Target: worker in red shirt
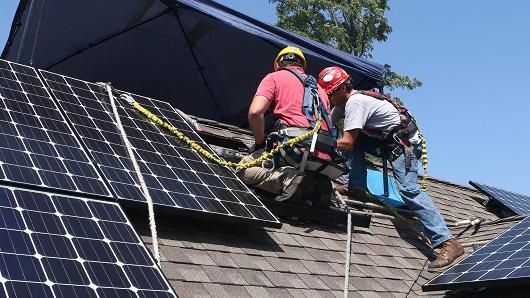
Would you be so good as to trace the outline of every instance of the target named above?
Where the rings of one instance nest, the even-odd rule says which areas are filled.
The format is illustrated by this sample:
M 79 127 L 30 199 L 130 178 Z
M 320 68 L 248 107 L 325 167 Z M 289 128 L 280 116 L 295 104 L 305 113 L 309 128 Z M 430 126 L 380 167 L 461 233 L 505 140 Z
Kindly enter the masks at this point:
M 248 114 L 249 125 L 255 139 L 255 144 L 250 155 L 243 158 L 241 162 L 248 162 L 264 154 L 266 141 L 268 135 L 265 131 L 265 114 L 270 112 L 277 121 L 273 129 L 276 133 L 288 131 L 292 133 L 306 132 L 315 124 L 317 111 L 310 116 L 304 112 L 304 98 L 307 94 L 302 80 L 308 77 L 305 73 L 306 65 L 306 60 L 301 50 L 295 47 L 288 46 L 279 52 L 274 62 L 274 72 L 267 74 L 260 83 L 250 106 Z M 330 178 L 324 175 L 308 171 L 302 173 L 299 166 L 274 159 L 278 162 L 273 169 L 257 166 L 249 168 L 237 168 L 236 173 L 246 184 L 273 194 L 276 200 L 319 207 L 328 205 L 333 190 Z M 326 93 L 315 83 L 320 99 L 319 109 L 325 119 L 329 119 L 330 105 Z M 310 156 L 323 159 L 330 159 L 330 153 L 325 150 L 315 150 Z M 321 121 L 321 133 L 328 133 L 331 122 Z M 303 148 L 298 152 L 303 154 Z

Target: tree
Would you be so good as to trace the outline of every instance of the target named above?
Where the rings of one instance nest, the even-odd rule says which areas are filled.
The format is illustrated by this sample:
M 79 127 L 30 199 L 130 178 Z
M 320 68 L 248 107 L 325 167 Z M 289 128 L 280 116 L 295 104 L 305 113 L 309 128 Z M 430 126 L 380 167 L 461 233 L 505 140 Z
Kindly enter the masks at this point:
M 276 5 L 276 11 L 278 19 L 277 25 L 283 28 L 362 58 L 372 58 L 373 43 L 386 41 L 392 30 L 384 13 L 389 9 L 388 0 L 268 0 Z M 387 71 L 384 78 L 384 84 L 391 90 L 395 88 L 402 88 L 411 90 L 422 85 L 421 81 L 415 78 L 393 72 L 390 65 L 384 64 Z

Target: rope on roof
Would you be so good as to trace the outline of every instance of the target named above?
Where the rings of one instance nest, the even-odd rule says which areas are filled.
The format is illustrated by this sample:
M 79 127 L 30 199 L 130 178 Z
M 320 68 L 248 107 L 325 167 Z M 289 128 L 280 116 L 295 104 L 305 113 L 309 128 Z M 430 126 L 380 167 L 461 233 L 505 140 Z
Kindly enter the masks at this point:
M 154 257 L 160 267 L 160 257 L 157 233 L 156 225 L 153 202 L 137 161 L 133 152 L 132 147 L 128 139 L 125 131 L 122 124 L 116 105 L 114 97 L 110 83 L 103 84 L 104 85 L 108 93 L 115 119 L 123 141 L 126 147 L 128 155 L 132 163 L 143 193 L 146 199 L 148 207 L 149 221 L 150 228 L 154 253 Z

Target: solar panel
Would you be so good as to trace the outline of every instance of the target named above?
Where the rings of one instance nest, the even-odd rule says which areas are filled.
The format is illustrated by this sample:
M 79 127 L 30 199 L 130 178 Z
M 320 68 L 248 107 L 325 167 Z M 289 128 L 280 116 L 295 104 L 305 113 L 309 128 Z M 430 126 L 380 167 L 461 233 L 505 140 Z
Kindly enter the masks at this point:
M 469 183 L 480 191 L 497 201 L 501 204 L 507 208 L 511 210 L 516 214 L 521 215 L 530 215 L 530 196 L 528 196 L 516 193 L 498 188 L 476 182 L 470 181 Z
M 464 288 L 474 288 L 521 284 L 530 282 L 530 218 L 527 217 L 491 241 L 451 268 L 427 283 L 423 287 L 424 291 L 442 290 Z
M 0 297 L 19 297 L 176 297 L 172 289 L 130 223 L 120 206 L 115 203 L 98 201 L 72 196 L 61 196 L 49 193 L 33 191 L 10 187 L 0 187 Z
M 205 161 L 202 157 L 172 136 L 162 131 L 124 101 L 117 98 L 118 111 L 125 130 L 132 145 L 155 205 L 168 207 L 172 210 L 184 212 L 200 213 L 237 221 L 246 220 L 263 225 L 278 226 L 280 223 L 249 189 L 240 181 L 230 169 Z M 41 70 L 43 77 L 84 143 L 114 190 L 119 200 L 145 202 L 131 163 L 114 120 L 108 96 L 98 85 Z M 144 97 L 133 95 L 135 100 L 163 119 L 169 122 L 204 147 L 209 148 L 198 135 L 168 103 Z
M 49 188 L 106 196 L 110 196 L 110 192 L 105 185 L 61 113 L 58 109 L 44 85 L 33 68 L 5 61 L 0 59 L 0 180 L 8 182 L 26 184 Z

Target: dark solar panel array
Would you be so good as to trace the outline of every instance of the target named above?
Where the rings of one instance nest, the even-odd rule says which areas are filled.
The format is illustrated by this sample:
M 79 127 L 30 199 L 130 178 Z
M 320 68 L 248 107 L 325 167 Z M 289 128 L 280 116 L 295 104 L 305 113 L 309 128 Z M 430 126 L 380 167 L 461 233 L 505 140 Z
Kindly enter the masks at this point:
M 0 297 L 79 297 L 176 297 L 171 288 L 118 204 L 6 187 L 0 187 Z
M 278 221 L 235 175 L 231 170 L 205 161 L 196 153 L 171 136 L 161 131 L 124 101 L 117 98 L 121 120 L 135 153 L 145 180 L 155 204 L 171 207 L 175 210 L 199 212 L 232 219 L 257 221 L 264 225 L 279 225 Z M 46 82 L 71 122 L 117 195 L 119 199 L 144 202 L 145 200 L 115 122 L 107 93 L 98 85 L 44 71 L 41 72 Z M 134 95 L 134 99 L 152 112 L 170 123 L 206 148 L 208 147 L 196 133 L 168 103 Z
M 480 191 L 492 198 L 507 208 L 511 210 L 516 214 L 521 215 L 530 215 L 530 196 L 528 196 L 516 193 L 498 188 L 476 182 L 470 181 L 470 184 L 476 188 Z
M 0 180 L 37 186 L 98 195 L 111 196 L 107 188 L 70 128 L 34 69 L 30 67 L 0 60 Z
M 490 242 L 479 249 L 463 260 L 435 278 L 427 283 L 423 287 L 423 291 L 465 288 L 474 288 L 512 285 L 530 283 L 530 218 L 527 217 L 522 221 L 509 229 Z

